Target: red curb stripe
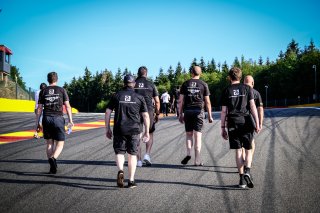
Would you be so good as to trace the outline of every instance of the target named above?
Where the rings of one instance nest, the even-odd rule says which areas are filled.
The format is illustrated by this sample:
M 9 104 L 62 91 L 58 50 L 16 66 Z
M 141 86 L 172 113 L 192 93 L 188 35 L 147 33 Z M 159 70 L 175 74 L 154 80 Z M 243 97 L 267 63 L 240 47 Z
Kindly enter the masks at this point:
M 16 141 L 25 140 L 33 138 L 34 137 L 27 136 L 29 137 L 25 136 L 26 137 L 22 136 L 0 136 L 0 142 L 12 142 Z
M 106 125 L 102 124 L 101 125 L 99 124 L 76 124 L 73 126 L 78 127 L 103 127 Z

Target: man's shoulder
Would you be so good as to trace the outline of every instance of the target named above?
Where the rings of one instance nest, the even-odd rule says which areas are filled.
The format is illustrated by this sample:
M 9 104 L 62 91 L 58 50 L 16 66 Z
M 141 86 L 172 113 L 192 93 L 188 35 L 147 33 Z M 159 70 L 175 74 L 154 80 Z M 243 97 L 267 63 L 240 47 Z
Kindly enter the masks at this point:
M 253 88 L 253 93 L 260 96 L 260 92 L 257 90 Z

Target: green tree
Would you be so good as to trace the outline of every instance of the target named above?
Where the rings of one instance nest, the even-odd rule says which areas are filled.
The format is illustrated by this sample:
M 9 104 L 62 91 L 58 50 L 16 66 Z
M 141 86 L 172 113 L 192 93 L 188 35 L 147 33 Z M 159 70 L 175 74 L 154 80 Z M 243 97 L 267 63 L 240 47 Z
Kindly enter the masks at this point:
M 193 67 L 199 65 L 197 64 L 197 60 L 198 59 L 194 58 L 189 68 L 189 72 L 191 72 L 193 68 Z
M 20 69 L 15 66 L 11 66 L 10 73 L 10 77 L 13 81 L 17 81 L 18 85 L 25 90 L 26 90 L 26 83 L 24 82 L 22 77 L 19 71 L 19 70 Z M 38 87 L 39 89 L 39 85 L 35 85 L 37 89 Z
M 261 67 L 263 65 L 263 61 L 262 56 L 259 56 L 258 63 Z
M 240 68 L 241 67 L 240 63 L 238 59 L 238 57 L 235 57 L 234 61 L 232 65 L 233 67 L 237 67 Z
M 182 73 L 182 67 L 180 62 L 178 62 L 175 72 L 175 79 L 177 79 Z
M 199 65 L 200 66 L 203 73 L 207 72 L 207 67 L 205 62 L 203 58 L 204 57 L 201 57 Z
M 114 93 L 122 89 L 123 87 L 123 80 L 121 70 L 119 67 L 118 70 L 115 76 L 114 83 L 113 81 L 112 88 L 112 92 Z

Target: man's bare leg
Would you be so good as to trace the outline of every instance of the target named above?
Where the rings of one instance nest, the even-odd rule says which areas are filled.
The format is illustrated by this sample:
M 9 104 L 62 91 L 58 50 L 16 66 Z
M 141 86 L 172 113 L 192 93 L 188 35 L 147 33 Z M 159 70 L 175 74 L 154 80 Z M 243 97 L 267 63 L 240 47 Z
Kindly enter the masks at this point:
M 151 154 L 151 150 L 153 143 L 153 133 L 149 133 L 150 137 L 149 141 L 146 143 L 146 154 L 150 155 Z
M 197 131 L 194 131 L 194 136 L 195 140 L 194 147 L 195 153 L 195 157 L 194 164 L 196 165 L 200 165 L 202 164 L 201 160 L 200 151 L 201 153 L 202 137 L 202 133 Z
M 116 163 L 119 171 L 118 172 L 117 179 L 117 183 L 118 187 L 123 188 L 124 186 L 124 173 L 123 171 L 125 159 L 124 154 L 116 154 Z
M 130 181 L 134 181 L 135 172 L 136 170 L 137 160 L 137 156 L 135 155 L 128 154 L 128 165 L 129 179 Z
M 191 152 L 193 144 L 193 131 L 191 132 L 186 132 L 186 143 L 187 155 L 181 162 L 181 164 L 186 165 L 191 158 Z
M 47 142 L 46 152 L 47 156 L 48 159 L 52 157 L 54 150 L 54 140 L 52 139 L 48 139 L 46 140 Z
M 62 151 L 64 146 L 64 141 L 54 141 L 55 144 L 53 145 L 55 146 L 54 149 L 53 153 L 52 154 L 52 158 L 53 156 L 56 160 L 58 158 Z
M 193 144 L 193 132 L 186 132 L 186 144 L 187 152 L 187 156 L 191 156 L 191 152 Z

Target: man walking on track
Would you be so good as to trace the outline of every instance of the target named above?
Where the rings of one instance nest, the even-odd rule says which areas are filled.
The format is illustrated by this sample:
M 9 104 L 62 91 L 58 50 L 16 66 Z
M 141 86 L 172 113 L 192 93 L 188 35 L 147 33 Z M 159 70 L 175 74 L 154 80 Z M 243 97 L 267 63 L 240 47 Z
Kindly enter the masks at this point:
M 256 90 L 254 88 L 254 80 L 252 76 L 251 75 L 247 75 L 244 80 L 244 84 L 245 84 L 251 87 L 253 91 L 254 98 L 255 104 L 257 108 L 258 115 L 260 124 L 260 128 L 262 129 L 262 127 L 264 116 L 264 112 L 262 99 L 260 93 Z M 255 149 L 255 141 L 256 140 L 252 139 L 252 160 L 253 158 L 253 157 Z M 243 157 L 244 161 L 246 161 L 245 154 L 244 150 L 243 152 Z M 246 165 L 245 167 L 244 165 L 244 171 L 246 174 L 247 169 Z
M 211 110 L 211 103 L 209 97 L 210 93 L 207 85 L 204 81 L 200 80 L 201 70 L 200 66 L 194 66 L 191 73 L 192 77 L 191 79 L 186 81 L 182 84 L 180 92 L 179 105 L 179 120 L 181 123 L 185 123 L 186 139 L 187 156 L 181 161 L 181 164 L 186 165 L 191 158 L 191 153 L 192 147 L 194 144 L 195 155 L 194 166 L 203 166 L 200 155 L 202 139 L 202 134 L 204 107 L 204 103 L 207 108 L 208 114 L 208 120 L 211 124 L 213 121 Z
M 169 106 L 170 96 L 166 90 L 161 96 L 162 101 L 163 105 L 163 116 L 168 116 Z
M 124 173 L 123 169 L 125 161 L 124 153 L 128 152 L 128 165 L 129 175 L 128 188 L 135 188 L 136 186 L 134 179 L 137 163 L 137 158 L 138 148 L 140 141 L 140 135 L 142 131 L 141 118 L 142 117 L 144 122 L 145 130 L 143 141 L 146 142 L 149 140 L 149 118 L 147 106 L 143 97 L 134 91 L 135 80 L 132 75 L 126 75 L 124 78 L 124 82 L 125 88 L 114 95 L 108 105 L 106 111 L 105 117 L 106 133 L 106 137 L 110 139 L 112 138 L 112 132 L 110 126 L 110 119 L 112 111 L 115 109 L 113 135 L 113 146 L 116 156 L 116 163 L 118 168 L 117 183 L 118 187 L 123 188 L 124 186 Z
M 38 89 L 35 93 L 35 110 L 36 118 L 36 122 L 39 121 L 37 129 L 34 134 L 34 138 L 35 138 L 39 139 L 40 137 L 39 133 L 42 132 L 43 127 L 42 126 L 42 114 L 41 114 L 39 119 L 37 119 L 37 115 L 38 103 L 39 99 L 40 91 L 46 88 L 48 86 L 44 83 L 41 83 L 40 86 L 39 91 Z
M 157 123 L 159 118 L 160 110 L 160 104 L 159 95 L 156 87 L 152 82 L 147 79 L 148 70 L 145 66 L 141 66 L 138 70 L 138 77 L 136 80 L 135 88 L 135 92 L 143 96 L 147 105 L 150 121 L 150 127 L 149 131 L 150 135 L 150 139 L 148 143 L 146 143 L 146 152 L 143 160 L 146 166 L 151 166 L 151 150 L 153 143 L 154 139 L 153 137 L 153 133 L 155 130 L 155 123 Z M 138 162 L 137 166 L 142 168 L 141 154 L 142 148 L 140 145 L 139 147 Z
M 39 97 L 37 112 L 36 125 L 36 129 L 38 126 L 40 117 L 43 110 L 43 117 L 42 121 L 44 138 L 47 142 L 47 149 L 46 149 L 49 165 L 50 163 L 50 169 L 49 173 L 56 174 L 57 170 L 57 164 L 56 160 L 62 152 L 64 144 L 65 138 L 65 120 L 63 116 L 63 105 L 65 105 L 69 121 L 68 126 L 71 128 L 73 125 L 71 107 L 69 103 L 69 98 L 66 91 L 61 87 L 57 86 L 58 76 L 57 72 L 49 72 L 47 78 L 49 85 L 40 92 Z
M 242 75 L 241 69 L 234 67 L 230 69 L 228 76 L 231 83 L 223 92 L 221 98 L 222 109 L 221 114 L 221 134 L 224 139 L 229 140 L 230 148 L 235 150 L 236 162 L 240 178 L 239 185 L 241 189 L 246 187 L 245 181 L 250 189 L 254 187 L 254 185 L 250 171 L 252 159 L 252 142 L 254 129 L 258 134 L 260 130 L 260 125 L 256 107 L 254 101 L 253 91 L 248 85 L 242 84 L 240 82 Z M 246 160 L 245 165 L 247 169 L 246 173 L 244 173 L 244 164 L 242 152 L 243 152 L 242 146 L 245 150 L 246 154 Z M 250 110 L 254 118 L 255 124 L 250 117 Z M 226 122 L 227 124 L 227 131 L 226 128 Z

